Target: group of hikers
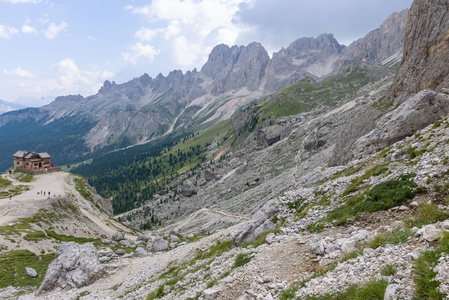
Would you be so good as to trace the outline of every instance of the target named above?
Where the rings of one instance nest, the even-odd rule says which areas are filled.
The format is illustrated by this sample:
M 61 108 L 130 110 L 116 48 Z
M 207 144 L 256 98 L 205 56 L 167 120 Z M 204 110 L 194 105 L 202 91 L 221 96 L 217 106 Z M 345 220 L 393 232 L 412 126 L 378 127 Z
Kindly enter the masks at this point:
M 46 196 L 48 194 L 48 198 L 49 196 L 50 198 L 50 192 L 49 190 L 47 194 L 47 192 L 45 191 L 40 191 L 42 192 L 37 192 L 38 195 L 41 195 Z M 10 196 L 10 200 L 11 200 L 13 195 L 11 193 Z

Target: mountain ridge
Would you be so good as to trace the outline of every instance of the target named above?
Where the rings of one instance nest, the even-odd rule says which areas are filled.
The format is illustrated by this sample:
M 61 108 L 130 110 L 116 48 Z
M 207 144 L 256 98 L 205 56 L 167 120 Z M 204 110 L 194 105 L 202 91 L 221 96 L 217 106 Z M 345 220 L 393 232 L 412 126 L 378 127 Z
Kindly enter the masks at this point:
M 361 56 L 363 51 L 349 50 L 364 47 L 369 49 L 378 47 L 372 44 L 366 46 L 363 39 L 353 47 L 346 47 L 339 44 L 331 34 L 324 34 L 314 38 L 301 38 L 293 42 L 286 48 L 274 53 L 271 60 L 263 46 L 255 42 L 245 46 L 234 46 L 218 45 L 212 50 L 208 60 L 199 72 L 195 69 L 184 74 L 181 70 L 172 71 L 166 77 L 161 74 L 153 78 L 145 74 L 122 84 L 106 81 L 97 94 L 86 97 L 73 95 L 57 97 L 55 101 L 38 109 L 37 119 L 44 117 L 43 123 L 48 124 L 63 117 L 78 116 L 89 119 L 93 126 L 83 138 L 86 147 L 92 154 L 105 148 L 118 148 L 142 142 L 165 134 L 172 130 L 199 131 L 229 117 L 239 109 L 307 76 L 321 80 L 338 72 Z M 389 45 L 384 52 L 394 56 L 402 46 L 403 19 L 405 15 L 404 11 L 386 20 L 377 32 L 386 32 L 376 40 Z M 0 127 L 14 119 L 3 115 L 0 119 Z M 379 61 L 386 55 L 372 55 L 370 62 Z M 376 53 L 376 49 L 367 51 Z M 387 31 L 394 32 L 388 35 Z M 395 33 L 397 37 L 392 38 Z

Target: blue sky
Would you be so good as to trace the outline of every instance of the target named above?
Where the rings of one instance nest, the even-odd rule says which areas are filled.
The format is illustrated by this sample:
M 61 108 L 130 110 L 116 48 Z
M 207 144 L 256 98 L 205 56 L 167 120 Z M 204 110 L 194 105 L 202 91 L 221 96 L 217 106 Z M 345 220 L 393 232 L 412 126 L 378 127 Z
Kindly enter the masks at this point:
M 0 0 L 0 99 L 12 102 L 23 96 L 36 98 L 72 94 L 91 95 L 96 93 L 105 80 L 113 80 L 119 83 L 127 81 L 146 73 L 153 77 L 161 73 L 165 76 L 172 70 L 179 69 L 186 71 L 196 68 L 201 69 L 213 47 L 219 43 L 245 45 L 255 41 L 259 42 L 266 48 L 270 55 L 300 37 L 315 37 L 322 33 L 332 33 L 339 42 L 346 45 L 378 27 L 392 13 L 410 7 L 413 0 L 197 0 Z

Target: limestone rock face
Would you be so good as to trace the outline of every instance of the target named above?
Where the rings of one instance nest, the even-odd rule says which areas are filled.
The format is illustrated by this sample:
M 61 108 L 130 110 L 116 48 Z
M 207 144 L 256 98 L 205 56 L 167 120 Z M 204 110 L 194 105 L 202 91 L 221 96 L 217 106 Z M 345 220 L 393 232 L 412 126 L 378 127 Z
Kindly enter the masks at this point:
M 449 60 L 447 59 L 449 54 L 449 0 L 415 0 L 410 8 L 408 21 L 404 39 L 404 49 L 402 62 L 395 79 L 390 95 L 391 98 L 400 97 L 396 102 L 403 102 L 410 94 L 415 94 L 422 90 L 427 89 L 439 91 L 443 88 L 449 88 Z
M 344 50 L 345 57 L 344 57 L 342 65 L 347 65 L 359 61 L 372 62 L 387 62 L 390 60 L 399 59 L 402 52 L 402 48 L 407 21 L 408 13 L 408 8 L 398 13 L 394 13 L 387 18 L 380 27 L 380 28 L 369 33 L 364 37 L 354 42 Z
M 99 262 L 96 249 L 92 243 L 87 243 L 80 245 L 74 242 L 62 242 L 57 250 L 55 259 L 49 266 L 43 281 L 38 291 L 38 294 L 58 288 L 64 289 L 67 288 L 79 288 L 91 284 L 101 277 L 105 273 L 105 269 Z
M 377 126 L 369 133 L 361 138 L 355 143 L 352 151 L 355 157 L 359 157 L 362 153 L 369 154 L 378 151 L 404 138 L 413 134 L 418 130 L 438 120 L 449 113 L 449 96 L 444 94 L 437 93 L 429 90 L 424 90 L 403 103 L 396 109 L 382 117 L 377 122 Z
M 212 95 L 218 95 L 224 92 L 241 88 L 245 86 L 251 91 L 256 90 L 260 85 L 261 81 L 265 74 L 265 69 L 269 59 L 267 51 L 263 48 L 261 44 L 253 42 L 246 47 L 242 46 L 237 46 L 229 47 L 226 45 L 219 45 L 214 48 L 209 56 L 208 60 L 201 70 L 202 73 L 214 79 L 214 83 L 212 89 Z

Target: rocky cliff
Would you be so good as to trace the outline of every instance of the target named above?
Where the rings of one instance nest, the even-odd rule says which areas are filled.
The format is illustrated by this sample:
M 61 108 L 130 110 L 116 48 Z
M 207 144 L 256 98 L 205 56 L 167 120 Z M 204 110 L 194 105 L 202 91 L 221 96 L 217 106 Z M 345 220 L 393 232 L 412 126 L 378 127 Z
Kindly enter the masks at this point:
M 449 88 L 449 67 L 448 63 L 449 41 L 449 3 L 447 0 L 437 1 L 419 0 L 414 2 L 409 11 L 409 20 L 406 28 L 403 57 L 401 65 L 394 82 L 393 87 L 389 95 L 392 98 L 396 98 L 396 102 L 400 103 L 409 96 L 425 89 L 429 89 L 440 91 L 444 88 Z

